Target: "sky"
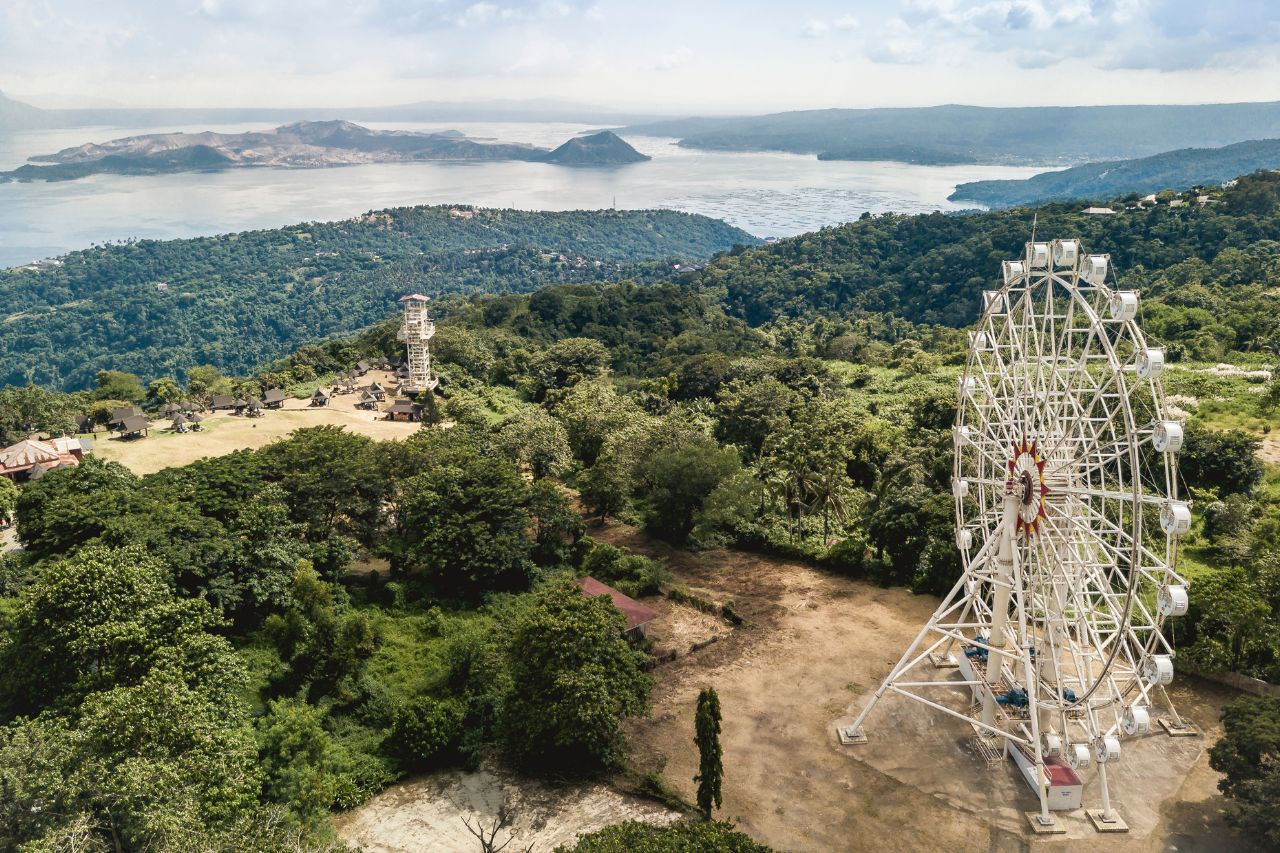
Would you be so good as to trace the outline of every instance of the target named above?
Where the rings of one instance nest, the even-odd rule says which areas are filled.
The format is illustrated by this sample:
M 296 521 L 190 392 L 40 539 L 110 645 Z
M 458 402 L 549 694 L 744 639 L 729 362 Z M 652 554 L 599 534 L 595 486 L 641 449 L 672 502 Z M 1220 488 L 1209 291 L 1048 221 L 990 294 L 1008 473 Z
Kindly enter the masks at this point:
M 0 92 L 43 106 L 367 106 L 425 101 L 548 99 L 662 114 L 758 113 L 792 109 L 965 103 L 997 106 L 1062 104 L 1219 102 L 1280 100 L 1280 0 L 890 0 L 762 2 L 755 0 L 317 0 L 0 0 Z

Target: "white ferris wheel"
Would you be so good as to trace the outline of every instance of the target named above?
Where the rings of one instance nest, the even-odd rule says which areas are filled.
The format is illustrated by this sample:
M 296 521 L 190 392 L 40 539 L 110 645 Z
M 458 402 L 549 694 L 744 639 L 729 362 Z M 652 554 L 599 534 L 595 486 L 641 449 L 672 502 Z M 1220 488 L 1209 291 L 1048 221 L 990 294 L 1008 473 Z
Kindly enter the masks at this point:
M 1124 826 L 1111 804 L 1105 768 L 1121 759 L 1121 741 L 1150 731 L 1153 706 L 1167 708 L 1171 716 L 1158 722 L 1172 735 L 1189 733 L 1163 691 L 1173 676 L 1173 648 L 1162 629 L 1167 619 L 1187 612 L 1187 583 L 1174 571 L 1178 540 L 1191 526 L 1190 506 L 1178 493 L 1176 458 L 1183 439 L 1182 424 L 1168 416 L 1160 380 L 1165 352 L 1148 344 L 1137 321 L 1139 294 L 1108 286 L 1109 256 L 1084 254 L 1077 240 L 1027 243 L 1024 259 L 1003 262 L 1003 288 L 986 292 L 959 389 L 952 487 L 963 575 L 852 725 L 840 731 L 846 744 L 865 741 L 862 723 L 881 696 L 892 691 L 963 719 L 975 728 L 975 743 L 990 760 L 1008 753 L 1040 799 L 1040 812 L 1030 816 L 1037 831 L 1058 826 L 1050 811 L 1080 808 L 1084 775 L 1095 774 L 1102 808 L 1087 812 L 1100 831 Z M 928 678 L 925 667 L 958 668 L 962 680 Z M 966 697 L 956 708 L 956 685 Z

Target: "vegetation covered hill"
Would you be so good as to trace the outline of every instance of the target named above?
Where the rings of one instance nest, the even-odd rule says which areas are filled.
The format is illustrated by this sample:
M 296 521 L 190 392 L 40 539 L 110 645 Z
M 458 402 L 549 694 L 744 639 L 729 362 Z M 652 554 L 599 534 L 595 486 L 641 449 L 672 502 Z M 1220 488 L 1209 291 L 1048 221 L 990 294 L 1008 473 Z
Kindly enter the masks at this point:
M 1243 174 L 1280 167 L 1280 138 L 1241 142 L 1220 148 L 1193 148 L 1167 152 L 1139 159 L 1085 164 L 1060 171 L 1043 173 L 1023 180 L 989 180 L 960 184 L 948 199 L 954 201 L 976 202 L 994 208 L 1065 200 L 1105 200 L 1132 194 L 1144 195 L 1169 190 L 1180 192 L 1197 186 L 1221 184 Z
M 618 165 L 648 161 L 650 157 L 637 151 L 628 143 L 610 131 L 603 131 L 594 134 L 572 138 L 546 155 L 545 160 L 552 163 L 574 166 L 595 166 Z
M 0 385 L 33 381 L 62 389 L 87 387 L 99 369 L 122 369 L 149 377 L 181 372 L 199 363 L 241 374 L 310 342 L 359 329 L 387 316 L 398 297 L 411 289 L 433 294 L 503 290 L 529 291 L 552 282 L 600 280 L 627 275 L 644 280 L 664 275 L 672 260 L 700 260 L 736 245 L 759 242 L 749 234 L 717 220 L 668 211 L 530 212 L 439 207 L 416 207 L 369 213 L 352 220 L 183 240 L 130 242 L 93 247 L 40 267 L 0 271 Z
M 925 164 L 980 163 L 1048 165 L 1149 156 L 1176 148 L 1221 146 L 1252 139 L 1280 137 L 1280 102 L 1198 105 L 1153 105 L 993 108 L 957 105 L 916 108 L 841 109 L 799 111 L 747 117 L 678 119 L 630 126 L 630 133 L 679 137 L 683 146 L 715 150 L 776 150 L 818 155 L 821 160 L 891 160 Z

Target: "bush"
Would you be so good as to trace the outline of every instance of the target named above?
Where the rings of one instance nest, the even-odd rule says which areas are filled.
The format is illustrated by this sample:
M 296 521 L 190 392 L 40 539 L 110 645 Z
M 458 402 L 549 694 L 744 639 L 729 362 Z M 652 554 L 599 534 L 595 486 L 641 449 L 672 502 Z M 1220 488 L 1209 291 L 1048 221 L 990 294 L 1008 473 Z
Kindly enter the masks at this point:
M 397 717 L 393 725 L 388 742 L 394 755 L 406 768 L 421 769 L 447 757 L 455 751 L 462 733 L 463 709 L 456 701 L 422 697 L 409 704 Z
M 771 848 L 758 844 L 743 833 L 736 831 L 729 822 L 681 822 L 664 828 L 636 821 L 612 826 L 580 837 L 574 846 L 557 848 L 556 853 L 772 853 Z
M 659 592 L 663 583 L 671 579 L 671 575 L 661 563 L 638 554 L 632 553 L 605 543 L 592 542 L 592 546 L 583 559 L 581 567 L 583 573 L 609 584 L 625 594 L 634 597 L 655 594 Z

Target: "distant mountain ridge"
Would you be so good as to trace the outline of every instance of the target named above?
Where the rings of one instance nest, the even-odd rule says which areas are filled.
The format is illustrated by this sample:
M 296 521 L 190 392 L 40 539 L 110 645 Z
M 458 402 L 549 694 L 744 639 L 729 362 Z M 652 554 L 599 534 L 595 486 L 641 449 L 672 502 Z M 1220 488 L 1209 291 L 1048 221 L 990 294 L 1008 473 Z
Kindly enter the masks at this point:
M 583 139 L 573 139 L 554 151 L 522 143 L 500 143 L 472 139 L 457 131 L 423 133 L 410 131 L 372 130 L 353 123 L 352 121 L 299 122 L 263 132 L 227 133 L 161 133 L 122 138 L 99 144 L 90 143 L 31 158 L 48 166 L 28 164 L 8 172 L 0 172 L 0 181 L 71 180 L 98 173 L 142 175 L 245 167 L 314 168 L 371 163 L 435 160 L 515 160 L 573 166 L 622 164 L 650 160 L 608 130 Z
M 463 102 L 431 101 L 368 107 L 155 107 L 91 107 L 41 109 L 0 94 L 0 131 L 15 131 L 50 128 L 69 128 L 90 126 L 143 127 L 269 122 L 324 121 L 328 120 L 430 122 L 453 121 L 536 122 L 565 122 L 601 126 L 660 120 L 662 116 L 634 111 L 622 111 L 564 101 L 543 99 L 520 100 L 508 99 Z
M 957 105 L 914 108 L 840 109 L 789 112 L 737 118 L 693 118 L 626 126 L 623 130 L 629 134 L 677 137 L 683 147 L 711 150 L 773 150 L 815 155 L 830 160 L 887 160 L 934 165 L 947 164 L 1071 165 L 1087 162 L 1144 157 L 1180 148 L 1218 147 L 1249 140 L 1280 137 L 1280 102 L 1226 104 L 995 108 Z
M 1139 159 L 1086 164 L 1060 171 L 1042 173 L 1023 180 L 987 180 L 960 184 L 949 197 L 951 201 L 974 202 L 994 208 L 1058 201 L 1109 199 L 1135 193 L 1146 195 L 1168 189 L 1181 192 L 1196 186 L 1218 184 L 1258 170 L 1280 168 L 1280 139 L 1262 139 L 1209 149 L 1194 148 L 1171 151 Z

